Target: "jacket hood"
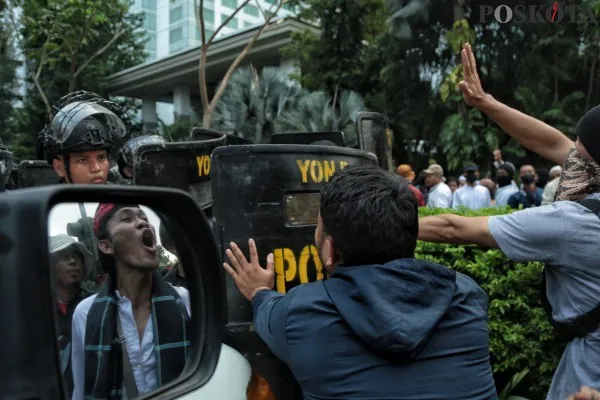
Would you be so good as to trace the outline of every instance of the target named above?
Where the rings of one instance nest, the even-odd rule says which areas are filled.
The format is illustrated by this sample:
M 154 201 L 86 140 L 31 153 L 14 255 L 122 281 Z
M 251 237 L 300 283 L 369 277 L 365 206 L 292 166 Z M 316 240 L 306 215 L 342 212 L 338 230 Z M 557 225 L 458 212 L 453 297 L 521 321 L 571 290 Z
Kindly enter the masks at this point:
M 413 259 L 398 259 L 383 265 L 337 266 L 333 275 L 323 283 L 335 306 L 352 331 L 375 352 L 387 358 L 413 357 L 430 336 L 450 306 L 456 289 L 456 272 L 435 263 Z

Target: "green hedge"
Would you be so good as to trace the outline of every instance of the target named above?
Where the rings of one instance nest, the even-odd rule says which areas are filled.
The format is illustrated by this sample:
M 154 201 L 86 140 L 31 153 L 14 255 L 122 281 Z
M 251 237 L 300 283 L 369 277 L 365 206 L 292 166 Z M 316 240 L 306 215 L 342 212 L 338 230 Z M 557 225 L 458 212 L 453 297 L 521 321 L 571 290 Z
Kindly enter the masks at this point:
M 509 260 L 499 249 L 485 249 L 475 246 L 463 246 L 418 242 L 416 258 L 441 264 L 471 277 L 485 290 L 489 297 L 490 349 L 494 374 L 498 391 L 502 389 L 509 379 L 516 373 L 528 368 L 530 371 L 525 381 L 517 391 L 532 398 L 544 398 L 559 360 L 565 344 L 554 337 L 552 328 L 541 306 L 539 286 L 543 264 L 539 263 L 516 263 Z M 511 213 L 511 208 L 494 208 L 475 211 L 465 210 L 445 210 L 421 208 L 419 212 L 421 217 L 448 213 L 470 216 L 487 216 Z

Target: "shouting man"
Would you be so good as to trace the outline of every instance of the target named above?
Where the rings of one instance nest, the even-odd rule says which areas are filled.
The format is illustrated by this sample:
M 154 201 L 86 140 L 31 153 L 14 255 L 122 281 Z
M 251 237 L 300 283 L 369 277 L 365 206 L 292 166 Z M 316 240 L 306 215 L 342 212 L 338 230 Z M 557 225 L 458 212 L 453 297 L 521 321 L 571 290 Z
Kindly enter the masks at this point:
M 224 265 L 243 295 L 252 302 L 255 329 L 273 352 L 287 363 L 300 385 L 306 400 L 327 399 L 445 399 L 497 399 L 490 363 L 487 317 L 487 295 L 471 278 L 440 265 L 414 258 L 418 227 L 417 203 L 405 179 L 374 165 L 362 164 L 339 170 L 322 189 L 315 243 L 330 279 L 299 285 L 283 295 L 273 291 L 274 265 L 273 255 L 269 253 L 266 270 L 260 266 L 255 244 L 250 240 L 250 263 L 234 243 L 227 252 L 230 263 Z
M 190 309 L 188 290 L 180 287 L 175 288 L 163 280 L 157 270 L 159 263 L 155 230 L 140 206 L 115 204 L 100 204 L 94 216 L 94 231 L 97 237 L 101 265 L 108 278 L 97 294 L 86 299 L 78 305 L 73 318 L 73 364 L 74 390 L 73 399 L 78 400 L 86 398 L 121 399 L 125 393 L 128 399 L 150 392 L 178 377 L 185 364 L 190 344 L 188 332 Z

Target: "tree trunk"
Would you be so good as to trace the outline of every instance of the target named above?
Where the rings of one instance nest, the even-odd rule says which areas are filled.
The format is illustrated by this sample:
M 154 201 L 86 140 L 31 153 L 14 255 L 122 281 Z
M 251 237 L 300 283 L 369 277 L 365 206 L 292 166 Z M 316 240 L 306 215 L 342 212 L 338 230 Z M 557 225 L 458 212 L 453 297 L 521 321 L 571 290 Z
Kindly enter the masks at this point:
M 69 93 L 71 93 L 75 91 L 76 82 L 75 84 L 77 70 L 76 63 L 75 55 L 71 55 L 71 76 L 69 82 L 68 94 Z
M 596 67 L 598 58 L 598 46 L 599 46 L 598 42 L 600 35 L 597 33 L 594 42 L 595 50 L 593 53 L 593 58 L 592 63 L 590 68 L 590 72 L 588 80 L 588 85 L 585 106 L 585 111 L 589 110 L 592 96 L 594 88 L 594 84 L 596 71 Z
M 453 0 L 453 22 L 459 21 L 465 17 L 465 0 Z M 458 111 L 465 120 L 467 117 L 467 108 L 465 103 L 461 101 L 458 105 Z M 462 63 L 461 54 L 460 52 L 455 55 L 455 61 L 457 65 Z
M 210 129 L 211 121 L 212 120 L 213 108 L 209 105 L 204 111 L 202 124 L 202 128 L 206 129 Z

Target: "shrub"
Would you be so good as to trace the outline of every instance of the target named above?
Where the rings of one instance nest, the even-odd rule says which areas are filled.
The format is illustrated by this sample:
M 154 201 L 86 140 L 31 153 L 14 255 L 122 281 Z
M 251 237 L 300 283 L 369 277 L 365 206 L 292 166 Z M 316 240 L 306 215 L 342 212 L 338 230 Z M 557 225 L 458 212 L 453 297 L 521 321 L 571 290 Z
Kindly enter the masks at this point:
M 543 265 L 537 262 L 525 263 L 512 262 L 498 249 L 486 249 L 475 246 L 463 246 L 418 242 L 416 258 L 441 264 L 471 277 L 485 290 L 489 297 L 489 320 L 491 361 L 498 391 L 505 386 L 514 374 L 526 369 L 530 371 L 526 379 L 526 394 L 534 398 L 545 398 L 548 389 L 565 344 L 557 339 L 541 305 L 539 287 Z M 449 213 L 470 216 L 487 216 L 511 213 L 510 208 L 494 208 L 475 211 L 467 210 L 445 210 L 421 208 L 419 212 L 421 217 Z

